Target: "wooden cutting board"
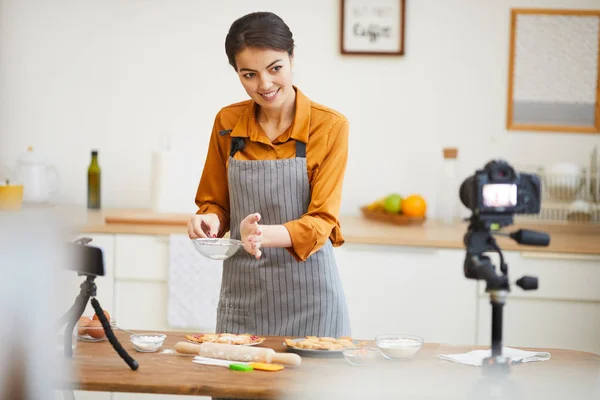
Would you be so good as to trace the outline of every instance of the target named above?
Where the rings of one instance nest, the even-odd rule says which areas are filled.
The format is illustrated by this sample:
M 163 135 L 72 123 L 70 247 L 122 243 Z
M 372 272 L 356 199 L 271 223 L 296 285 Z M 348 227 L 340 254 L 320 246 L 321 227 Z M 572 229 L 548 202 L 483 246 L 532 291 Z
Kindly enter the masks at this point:
M 137 211 L 134 210 L 130 211 L 121 211 L 117 213 L 105 216 L 105 224 L 132 224 L 155 225 L 163 225 L 186 226 L 191 217 L 191 214 L 163 213 L 159 213 L 151 211 Z

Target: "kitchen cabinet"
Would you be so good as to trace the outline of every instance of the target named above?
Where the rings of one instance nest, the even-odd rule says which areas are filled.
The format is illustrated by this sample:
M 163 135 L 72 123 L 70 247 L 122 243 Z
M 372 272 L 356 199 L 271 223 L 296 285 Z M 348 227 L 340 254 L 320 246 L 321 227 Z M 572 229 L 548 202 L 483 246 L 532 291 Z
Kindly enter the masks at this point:
M 476 329 L 476 282 L 464 278 L 462 267 L 464 259 L 464 251 L 448 249 L 378 245 L 345 244 L 335 249 L 338 264 L 348 302 L 353 336 L 358 338 L 373 339 L 377 334 L 392 333 L 410 333 L 420 335 L 428 342 L 467 344 L 474 344 Z
M 539 288 L 533 291 L 525 291 L 513 284 L 504 309 L 503 336 L 505 346 L 517 346 L 559 348 L 592 352 L 600 354 L 600 255 L 574 255 L 509 251 L 504 253 L 507 262 L 511 281 L 515 281 L 524 275 L 538 276 Z M 491 307 L 489 303 L 489 296 L 485 291 L 485 285 L 482 281 L 479 285 L 478 298 L 478 344 L 491 344 Z
M 127 329 L 152 330 L 170 330 L 167 321 L 167 297 L 169 253 L 169 237 L 165 235 L 144 235 L 116 234 L 115 239 L 115 255 L 116 265 L 114 278 L 116 291 L 115 299 L 116 313 L 119 325 Z

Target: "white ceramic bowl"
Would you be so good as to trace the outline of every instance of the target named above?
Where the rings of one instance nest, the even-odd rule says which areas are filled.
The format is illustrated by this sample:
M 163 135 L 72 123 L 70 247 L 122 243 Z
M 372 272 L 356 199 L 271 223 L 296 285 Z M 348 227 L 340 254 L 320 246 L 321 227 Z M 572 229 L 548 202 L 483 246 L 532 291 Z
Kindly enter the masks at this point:
M 406 360 L 415 356 L 421 348 L 423 344 L 423 338 L 419 336 L 410 334 L 385 334 L 383 335 L 379 335 L 375 337 L 376 346 L 384 357 L 391 360 Z
M 224 260 L 235 254 L 242 246 L 242 242 L 236 239 L 216 238 L 199 238 L 191 240 L 194 246 L 197 251 L 204 256 L 216 260 Z
M 148 333 L 146 334 L 138 334 L 130 335 L 130 340 L 133 345 L 134 349 L 139 352 L 155 352 L 159 350 L 162 346 L 166 338 L 166 334 L 154 333 Z

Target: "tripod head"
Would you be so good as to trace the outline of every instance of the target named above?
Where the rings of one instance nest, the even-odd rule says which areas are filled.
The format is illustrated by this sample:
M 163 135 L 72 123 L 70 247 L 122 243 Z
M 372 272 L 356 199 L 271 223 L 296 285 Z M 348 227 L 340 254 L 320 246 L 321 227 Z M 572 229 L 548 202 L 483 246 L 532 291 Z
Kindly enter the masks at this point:
M 474 214 L 470 218 L 470 223 L 463 240 L 467 253 L 464 265 L 465 278 L 486 281 L 487 291 L 502 290 L 510 291 L 510 286 L 508 278 L 508 267 L 505 262 L 503 254 L 493 235 L 510 237 L 520 244 L 538 246 L 549 246 L 550 236 L 541 232 L 521 229 L 511 233 L 500 232 L 499 229 L 512 224 L 513 219 L 512 215 L 499 217 L 495 216 L 491 217 Z M 534 290 L 538 288 L 538 281 L 536 277 L 524 276 L 515 283 L 524 290 Z M 497 274 L 490 258 L 484 254 L 492 252 L 497 253 L 500 259 L 500 274 Z

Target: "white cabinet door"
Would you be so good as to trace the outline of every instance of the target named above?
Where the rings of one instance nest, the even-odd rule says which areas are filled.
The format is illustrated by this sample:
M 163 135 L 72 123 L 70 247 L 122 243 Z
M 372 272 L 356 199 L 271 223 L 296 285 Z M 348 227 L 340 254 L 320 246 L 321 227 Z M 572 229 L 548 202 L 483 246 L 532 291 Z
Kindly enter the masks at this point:
M 210 400 L 213 398 L 209 396 L 200 396 L 176 395 L 154 394 L 148 394 L 126 393 L 115 393 L 112 400 Z
M 121 281 L 126 280 L 158 282 L 165 282 L 168 277 L 169 247 L 169 237 L 162 235 L 145 235 L 117 234 L 115 240 L 115 255 L 117 262 L 116 275 L 116 279 Z
M 125 329 L 156 330 L 170 330 L 167 321 L 167 290 L 169 251 L 169 245 L 168 236 L 160 235 L 141 235 L 118 234 L 115 239 L 116 284 L 116 312 L 117 324 Z
M 345 244 L 341 247 L 335 249 L 338 264 L 348 302 L 353 336 L 362 339 L 373 339 L 377 334 L 392 333 L 410 333 L 423 336 L 426 341 L 461 344 L 471 344 L 475 343 L 476 325 L 476 282 L 468 280 L 464 277 L 462 268 L 465 252 L 459 250 L 376 245 Z
M 113 394 L 109 392 L 85 391 L 70 391 L 73 395 L 75 400 L 114 400 Z M 74 398 L 68 395 L 67 395 L 62 391 L 55 391 L 54 395 L 53 400 L 70 400 Z
M 125 329 L 134 330 L 171 330 L 167 322 L 167 283 L 157 282 L 116 281 L 116 288 L 117 292 L 116 303 L 117 314 L 118 316 L 117 325 Z
M 543 347 L 568 349 L 592 352 L 600 354 L 600 257 L 596 256 L 519 252 L 505 252 L 510 280 L 515 281 L 524 275 L 538 276 L 539 290 L 524 291 L 513 283 L 504 310 L 503 337 L 505 346 Z M 489 295 L 485 293 L 485 283 L 481 282 L 479 294 L 479 326 L 478 343 L 489 345 L 491 341 L 491 307 L 489 303 Z

